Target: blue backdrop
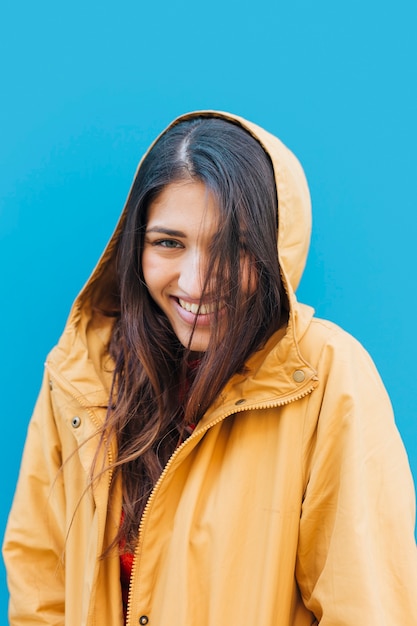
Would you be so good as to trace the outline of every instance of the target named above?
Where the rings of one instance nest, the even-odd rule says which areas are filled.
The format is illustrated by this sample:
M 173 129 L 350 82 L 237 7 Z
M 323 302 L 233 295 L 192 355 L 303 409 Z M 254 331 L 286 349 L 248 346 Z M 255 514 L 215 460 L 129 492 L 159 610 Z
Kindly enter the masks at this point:
M 281 137 L 301 159 L 310 182 L 314 213 L 314 229 L 308 266 L 298 296 L 316 307 L 317 315 L 335 320 L 358 338 L 371 353 L 388 387 L 415 478 L 417 474 L 417 393 L 412 366 L 417 347 L 413 313 L 417 310 L 414 273 L 417 259 L 416 193 L 417 157 L 416 73 L 417 41 L 415 34 L 417 6 L 414 0 L 352 0 L 347 4 L 327 0 L 259 1 L 215 0 L 202 4 L 191 2 L 90 1 L 65 3 L 4 0 L 0 17 L 1 108 L 0 131 L 0 173 L 1 361 L 3 451 L 1 457 L 2 493 L 0 507 L 0 524 L 3 531 L 16 480 L 27 425 L 39 387 L 45 355 L 59 337 L 72 301 L 93 267 L 118 217 L 139 157 L 156 134 L 176 115 L 197 108 L 219 108 L 244 115 Z M 3 568 L 0 572 L 0 614 L 6 616 L 7 595 Z

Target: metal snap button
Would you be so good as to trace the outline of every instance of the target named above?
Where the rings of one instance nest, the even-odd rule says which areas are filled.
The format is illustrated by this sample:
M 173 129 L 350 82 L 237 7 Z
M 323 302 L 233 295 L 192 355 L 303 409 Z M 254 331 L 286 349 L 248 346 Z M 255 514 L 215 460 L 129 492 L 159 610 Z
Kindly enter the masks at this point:
M 73 428 L 78 428 L 81 424 L 81 418 L 78 416 L 74 416 L 71 421 L 71 424 Z
M 300 383 L 304 381 L 305 379 L 305 374 L 303 370 L 295 370 L 293 374 L 293 378 L 295 382 Z
M 246 403 L 247 400 L 242 398 L 242 399 L 237 400 L 235 403 L 235 405 L 240 405 L 244 403 Z
M 144 615 L 139 618 L 139 624 L 142 626 L 146 626 L 144 625 L 148 624 L 149 620 L 147 616 Z

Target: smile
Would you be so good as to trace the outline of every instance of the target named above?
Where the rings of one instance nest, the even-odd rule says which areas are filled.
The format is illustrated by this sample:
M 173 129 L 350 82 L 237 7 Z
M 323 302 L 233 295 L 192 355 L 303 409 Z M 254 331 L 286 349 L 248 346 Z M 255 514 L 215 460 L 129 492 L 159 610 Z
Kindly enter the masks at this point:
M 195 315 L 199 314 L 200 315 L 207 315 L 211 314 L 215 311 L 217 307 L 216 303 L 202 304 L 200 305 L 195 303 L 191 303 L 183 300 L 179 298 L 178 301 L 181 307 L 185 310 Z

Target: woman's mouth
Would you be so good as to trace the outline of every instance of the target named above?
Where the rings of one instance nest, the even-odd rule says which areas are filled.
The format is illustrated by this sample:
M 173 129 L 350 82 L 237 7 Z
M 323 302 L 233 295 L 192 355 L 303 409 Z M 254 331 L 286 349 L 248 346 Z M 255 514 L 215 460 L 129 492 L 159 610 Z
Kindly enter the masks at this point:
M 215 302 L 204 304 L 191 303 L 181 299 L 182 298 L 178 298 L 178 302 L 182 309 L 195 315 L 208 315 L 214 313 L 218 305 Z

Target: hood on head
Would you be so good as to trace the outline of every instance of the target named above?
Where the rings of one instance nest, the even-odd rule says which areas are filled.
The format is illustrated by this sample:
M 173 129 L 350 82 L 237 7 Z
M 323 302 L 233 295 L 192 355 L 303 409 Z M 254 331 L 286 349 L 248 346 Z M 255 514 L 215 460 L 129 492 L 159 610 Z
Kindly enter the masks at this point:
M 291 308 L 295 297 L 294 293 L 300 281 L 305 265 L 308 253 L 312 223 L 310 194 L 303 170 L 297 159 L 289 149 L 276 137 L 257 125 L 233 114 L 209 110 L 193 112 L 183 115 L 174 120 L 152 144 L 139 163 L 135 177 L 145 156 L 163 133 L 179 122 L 197 117 L 218 117 L 239 124 L 259 142 L 270 157 L 274 170 L 278 201 L 278 255 L 284 282 Z M 104 252 L 91 276 L 76 301 L 70 318 L 75 324 L 79 319 L 79 314 L 84 305 L 92 302 L 100 308 L 111 308 L 111 301 L 118 292 L 115 265 L 117 245 L 126 216 L 126 204 L 115 230 Z

